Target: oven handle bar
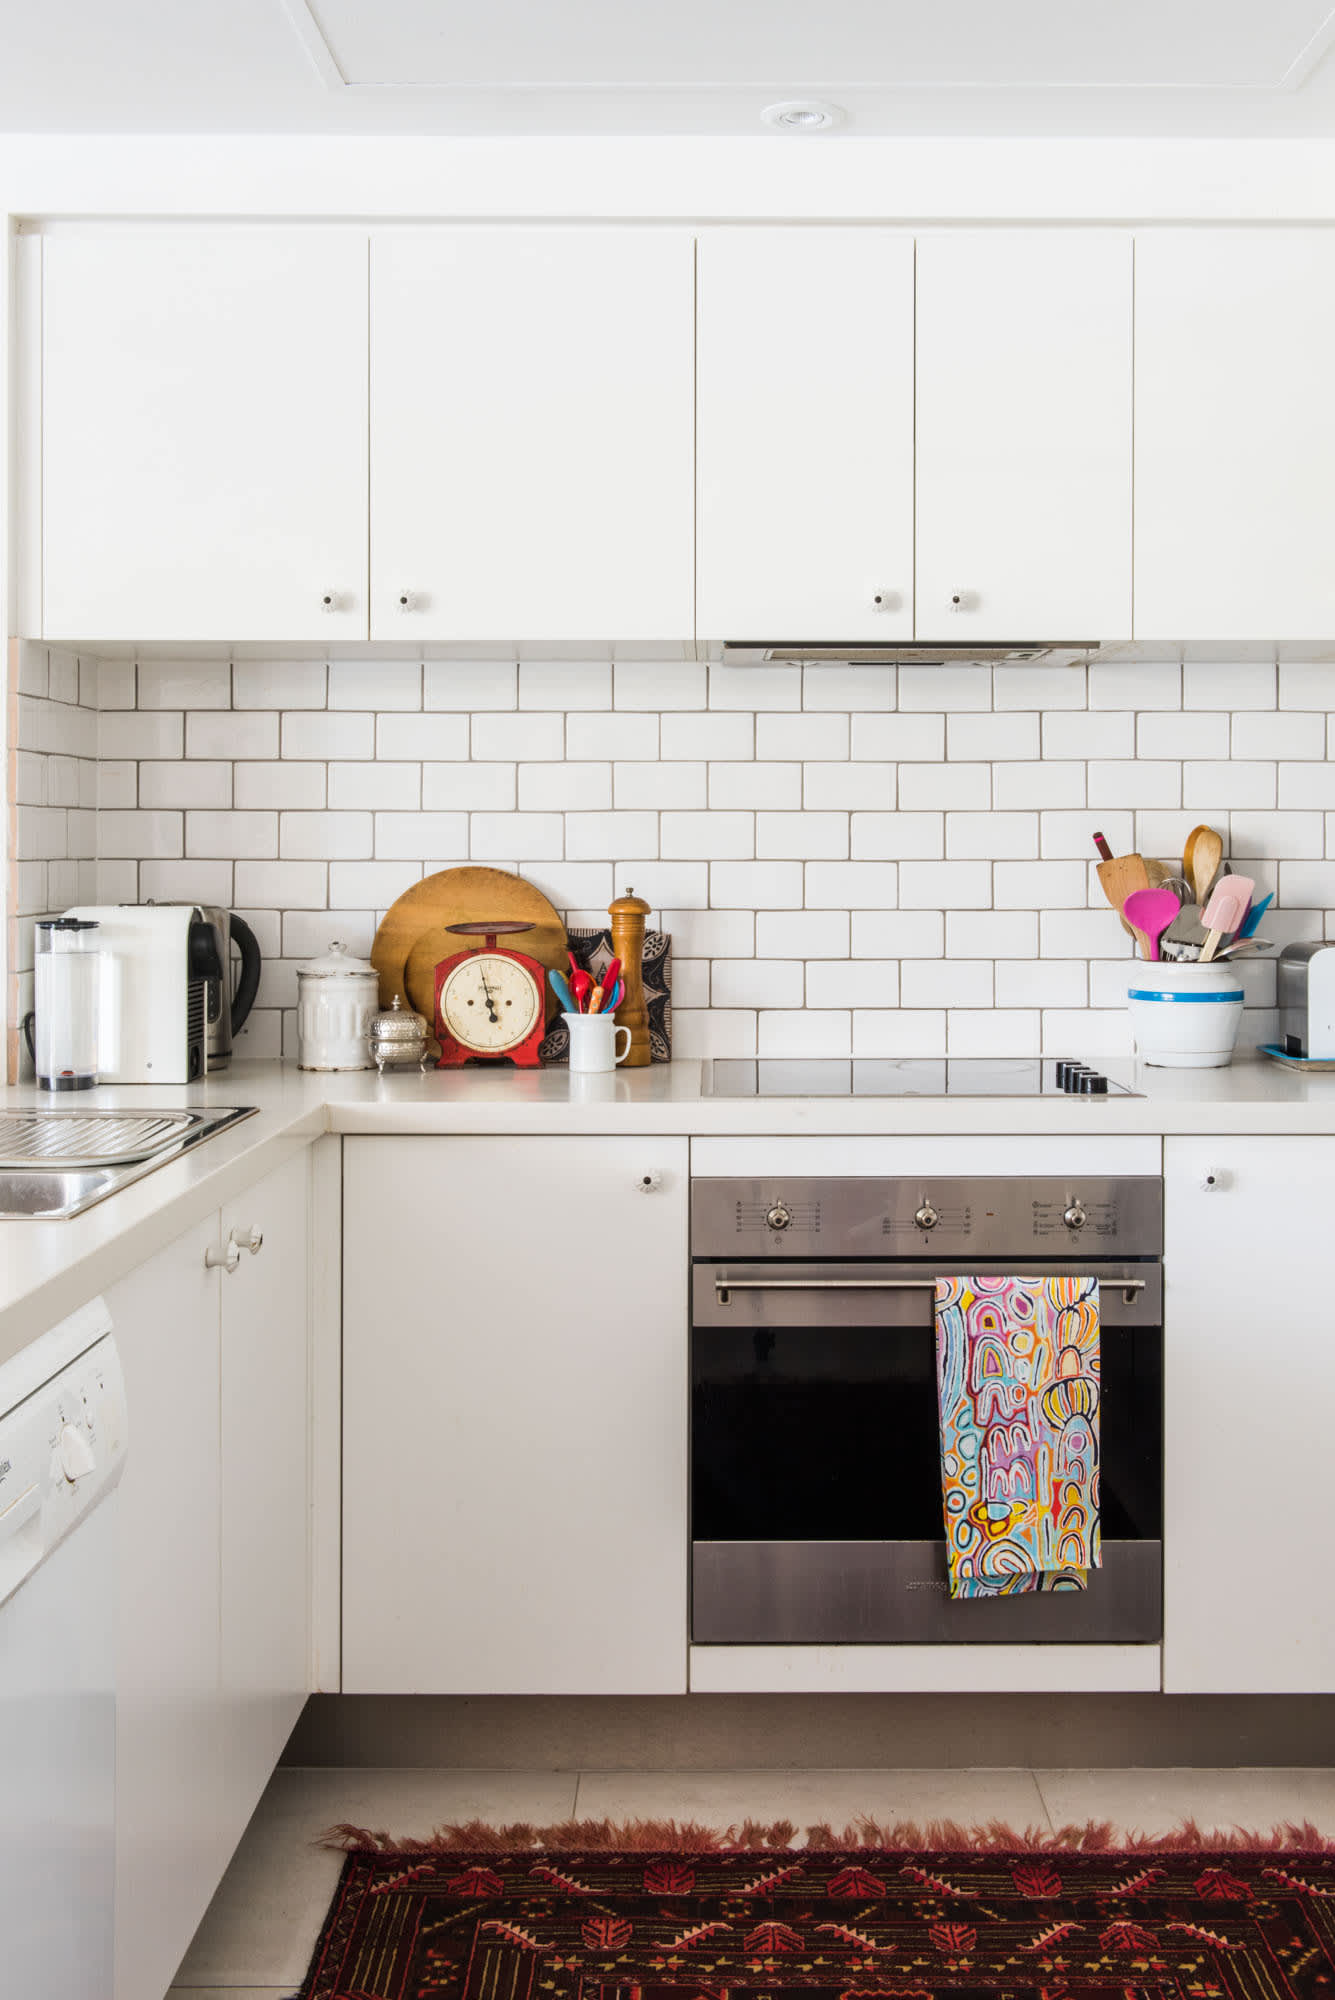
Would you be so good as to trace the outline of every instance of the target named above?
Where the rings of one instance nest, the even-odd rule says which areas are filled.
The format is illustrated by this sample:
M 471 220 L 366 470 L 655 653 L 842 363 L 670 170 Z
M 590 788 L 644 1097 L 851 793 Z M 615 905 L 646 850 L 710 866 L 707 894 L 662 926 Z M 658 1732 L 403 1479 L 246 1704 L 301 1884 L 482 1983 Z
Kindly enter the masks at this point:
M 713 1284 L 720 1303 L 726 1304 L 732 1291 L 802 1290 L 806 1291 L 845 1290 L 935 1289 L 936 1277 L 826 1278 L 814 1277 L 798 1278 L 729 1279 L 717 1276 Z M 1146 1287 L 1144 1279 L 1120 1279 L 1113 1281 L 1115 1288 L 1127 1296 Z

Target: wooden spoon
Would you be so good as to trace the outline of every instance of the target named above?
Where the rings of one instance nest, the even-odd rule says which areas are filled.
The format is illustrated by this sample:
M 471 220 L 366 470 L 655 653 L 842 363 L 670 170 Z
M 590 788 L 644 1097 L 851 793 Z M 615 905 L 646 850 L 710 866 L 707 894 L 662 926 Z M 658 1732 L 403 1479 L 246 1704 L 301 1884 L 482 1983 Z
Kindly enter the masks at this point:
M 1192 885 L 1197 905 L 1203 909 L 1207 901 L 1222 859 L 1223 847 L 1222 837 L 1207 825 L 1201 824 L 1189 834 L 1184 851 L 1183 873 Z

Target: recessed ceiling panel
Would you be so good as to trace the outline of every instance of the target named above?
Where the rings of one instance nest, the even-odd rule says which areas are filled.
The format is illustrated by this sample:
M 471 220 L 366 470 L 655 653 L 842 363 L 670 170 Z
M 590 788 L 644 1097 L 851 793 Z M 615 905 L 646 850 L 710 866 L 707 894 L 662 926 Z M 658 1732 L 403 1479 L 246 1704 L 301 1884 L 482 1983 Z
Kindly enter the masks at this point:
M 1275 89 L 1296 83 L 1322 49 L 1332 0 L 999 0 L 657 0 L 374 0 L 297 0 L 306 6 L 344 82 L 352 86 L 454 89 L 648 86 L 660 88 L 849 85 L 896 87 L 1199 89 Z

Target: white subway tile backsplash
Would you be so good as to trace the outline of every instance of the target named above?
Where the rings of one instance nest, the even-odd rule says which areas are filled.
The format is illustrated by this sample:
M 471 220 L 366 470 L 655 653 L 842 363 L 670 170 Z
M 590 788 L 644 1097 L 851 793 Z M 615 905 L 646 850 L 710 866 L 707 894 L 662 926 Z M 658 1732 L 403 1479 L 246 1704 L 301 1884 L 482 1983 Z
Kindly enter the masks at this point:
M 947 754 L 952 761 L 980 760 L 992 762 L 1038 759 L 1040 752 L 1040 717 L 1037 713 L 1018 711 L 1006 713 L 951 714 L 947 720 Z
M 1087 767 L 1087 803 L 1094 808 L 1171 808 L 1184 802 L 1183 770 L 1193 768 L 1169 761 L 1128 760 L 1091 760 Z
M 225 810 L 233 804 L 233 765 L 229 762 L 196 759 L 178 761 L 147 761 L 139 777 L 137 804 L 147 808 L 195 808 Z M 135 768 L 122 763 L 113 767 L 118 769 Z M 237 799 L 235 803 L 239 805 L 247 802 Z
M 882 715 L 854 713 L 850 716 L 851 744 L 849 753 L 854 761 L 875 761 L 887 763 L 940 762 L 945 756 L 945 715 L 940 713 Z M 812 757 L 824 754 L 810 749 L 806 754 Z
M 950 812 L 945 815 L 946 852 L 947 858 L 1036 858 L 1039 851 L 1039 817 L 1035 812 Z
M 945 854 L 944 815 L 939 812 L 854 812 L 851 816 L 851 851 L 854 859 L 940 859 Z
M 710 994 L 710 1003 L 725 1008 L 800 1008 L 804 1002 L 804 966 L 801 961 L 761 958 L 716 961 L 713 966 Z M 846 1000 L 825 1004 L 851 1004 Z
M 192 712 L 186 717 L 185 755 L 191 758 L 232 760 L 278 758 L 280 742 L 280 719 L 277 713 L 257 711 L 248 713 Z M 121 748 L 113 749 L 113 755 L 181 756 L 181 749 L 165 747 L 168 740 L 164 730 L 164 747 L 149 751 Z M 293 749 L 285 739 L 282 754 L 325 757 L 335 753 L 325 748 Z M 152 717 L 102 717 L 103 732 L 109 722 L 128 724 L 131 720 L 150 721 Z M 361 738 L 364 747 L 346 753 L 354 755 L 370 755 L 370 735 Z M 179 722 L 180 718 L 162 716 L 162 723 Z M 288 715 L 287 723 L 294 726 L 300 717 Z M 323 723 L 323 716 L 311 716 L 311 722 Z M 179 747 L 179 734 L 174 738 Z
M 907 1058 L 938 1055 L 945 1053 L 947 1015 L 945 1009 L 912 1009 L 902 1006 L 898 1008 L 858 1009 L 853 1014 L 853 1052 L 860 1056 L 887 1058 Z
M 811 1058 L 848 1056 L 852 1051 L 852 1014 L 844 1009 L 817 1009 L 809 1007 L 795 1010 L 769 1009 L 759 1012 L 757 1052 L 762 1056 L 802 1057 Z
M 1048 760 L 1073 759 L 1085 761 L 1095 759 L 1130 758 L 1135 755 L 1135 715 L 1130 712 L 1072 712 L 1045 715 L 1042 722 L 1042 756 Z
M 663 812 L 660 817 L 660 852 L 665 859 L 747 859 L 756 854 L 756 815 L 739 811 L 699 811 L 695 812 Z M 644 819 L 644 814 L 618 814 L 617 818 Z
M 801 708 L 802 668 L 796 665 L 743 666 L 711 664 L 708 671 L 708 706 L 712 709 L 741 710 L 758 713 L 763 710 L 795 710 Z
M 239 710 L 285 711 L 292 709 L 323 709 L 327 704 L 329 671 L 325 663 L 307 660 L 267 661 L 246 660 L 233 662 L 232 671 L 232 707 Z M 375 707 L 373 701 L 363 707 Z
M 277 853 L 284 859 L 358 860 L 371 858 L 373 853 L 372 816 L 369 811 L 285 811 L 281 815 Z M 260 857 L 262 851 L 257 847 L 248 851 Z M 259 815 L 233 815 L 239 818 L 255 818 Z M 420 858 L 421 846 L 414 846 L 414 851 Z M 404 815 L 413 820 L 417 815 Z
M 556 760 L 566 755 L 564 717 L 558 714 L 485 714 L 473 715 L 471 729 L 471 754 L 476 759 L 505 761 Z
M 849 854 L 849 815 L 845 812 L 824 812 L 809 809 L 791 812 L 761 811 L 755 815 L 755 851 L 758 858 L 847 859 Z
M 159 859 L 182 856 L 184 849 L 183 813 L 177 811 L 126 811 L 112 810 L 98 814 L 97 838 L 100 856 L 111 858 Z
M 774 910 L 802 908 L 803 904 L 803 867 L 798 861 L 767 860 L 754 862 L 716 861 L 709 865 L 709 899 L 712 907 L 751 910 L 766 908 Z
M 185 749 L 184 717 L 180 714 L 143 713 L 129 710 L 101 714 L 97 733 L 98 755 L 104 758 L 139 761 L 158 758 L 181 759 Z M 207 757 L 215 753 L 205 744 L 191 749 L 190 755 Z M 272 751 L 264 754 L 277 754 L 277 729 L 275 720 Z M 214 718 L 200 716 L 199 723 L 212 722 Z M 230 755 L 241 754 L 229 750 L 218 754 Z
M 797 763 L 752 762 L 715 762 L 708 765 L 708 800 L 712 810 L 799 808 L 803 801 L 803 766 Z M 833 768 L 844 771 L 847 767 L 841 764 Z
M 659 854 L 659 815 L 646 811 L 569 812 L 564 820 L 565 852 L 570 859 L 615 860 L 624 854 L 653 858 Z
M 989 908 L 992 903 L 992 864 L 984 861 L 912 860 L 900 864 L 899 901 L 902 908 L 948 909 Z
M 605 811 L 612 807 L 612 768 L 609 764 L 566 761 L 522 764 L 518 767 L 518 806 L 521 813 L 536 812 L 548 813 L 569 810 Z
M 185 816 L 185 853 L 188 858 L 226 858 L 273 859 L 279 855 L 278 829 L 279 817 L 275 811 L 246 811 L 189 811 Z
M 801 766 L 801 801 L 806 807 L 818 810 L 826 809 L 887 811 L 894 806 L 896 794 L 896 765 L 882 763 L 816 762 Z
M 789 715 L 758 712 L 755 716 L 755 754 L 757 758 L 776 761 L 843 760 L 849 756 L 850 720 L 847 714 L 809 713 Z
M 595 711 L 571 713 L 566 719 L 565 756 L 577 761 L 656 760 L 659 755 L 659 717 L 655 714 L 645 714 Z M 674 756 L 681 754 L 674 750 L 663 754 Z
M 613 768 L 613 792 L 617 808 L 668 809 L 704 809 L 707 802 L 707 766 L 701 762 L 645 762 L 616 763 Z
M 559 813 L 547 812 L 505 813 L 475 812 L 470 817 L 469 850 L 472 859 L 493 863 L 502 862 L 523 850 L 536 858 L 561 858 L 566 849 L 565 822 Z M 575 855 L 577 850 L 572 844 L 568 851 Z
M 613 694 L 616 708 L 657 712 L 673 710 L 703 710 L 708 706 L 709 670 L 704 664 L 682 662 L 645 664 L 617 662 L 614 669 Z
M 953 714 L 967 710 L 984 710 L 992 708 L 992 670 L 989 666 L 971 665 L 944 666 L 910 665 L 899 669 L 899 708 L 906 710 L 940 710 Z
M 138 707 L 143 710 L 190 710 L 229 709 L 232 704 L 231 665 L 225 661 L 194 661 L 176 664 L 159 660 L 143 660 L 138 663 Z
M 519 666 L 519 708 L 538 709 L 548 712 L 593 709 L 609 709 L 612 705 L 612 667 L 610 663 L 572 664 L 545 662 L 527 662 Z
M 1263 710 L 1276 708 L 1277 702 L 1277 671 L 1274 662 L 1188 662 L 1183 669 L 1183 705 L 1188 708 L 1207 710 Z
M 992 767 L 984 763 L 923 763 L 905 764 L 899 771 L 898 798 L 900 807 L 905 810 L 987 809 L 992 803 Z
M 858 711 L 887 710 L 896 705 L 896 690 L 893 669 L 876 665 L 810 663 L 803 668 L 803 708 L 810 710 L 831 710 L 846 713 Z
M 474 663 L 427 661 L 423 671 L 423 704 L 427 710 L 451 710 L 468 714 L 481 711 L 512 710 L 517 706 L 518 667 L 516 662 L 499 660 Z
M 982 1007 L 992 1005 L 994 970 L 992 960 L 967 960 L 954 957 L 931 960 L 908 960 L 901 965 L 900 991 L 903 1005 L 913 1008 Z
M 330 709 L 379 712 L 420 710 L 422 705 L 423 670 L 420 663 L 376 660 L 364 661 L 339 660 L 329 664 L 328 705 Z
M 1298 763 L 1286 762 L 1278 764 L 1278 804 L 1281 809 L 1305 809 L 1324 810 L 1335 809 L 1335 762 L 1328 761 L 1319 764 L 1307 762 Z
M 1153 759 L 1216 759 L 1229 757 L 1232 717 L 1225 713 L 1205 713 L 1186 711 L 1141 714 L 1136 719 L 1136 747 L 1138 756 Z M 1248 717 L 1249 724 L 1262 718 Z
M 1235 759 L 1225 762 L 1184 762 L 1181 768 L 1181 804 L 1207 815 L 1235 808 L 1258 809 L 1274 808 L 1277 802 L 1276 765 Z M 1134 802 L 1149 805 L 1163 805 L 1173 803 L 1168 798 L 1146 798 Z
M 426 870 L 470 861 L 523 872 L 573 921 L 601 922 L 611 895 L 634 888 L 674 937 L 676 1045 L 681 1054 L 826 1051 L 893 1054 L 1048 1052 L 1099 1056 L 1128 1045 L 1124 994 L 1132 947 L 1098 886 L 1092 836 L 1172 862 L 1201 818 L 1218 823 L 1234 863 L 1280 894 L 1265 929 L 1278 942 L 1335 931 L 1335 766 L 1328 758 L 1335 664 L 1121 662 L 938 670 L 827 664 L 751 669 L 631 662 L 292 660 L 99 662 L 55 647 L 21 644 L 14 771 L 20 959 L 35 912 L 78 899 L 198 896 L 254 912 L 269 963 L 247 1048 L 293 1046 L 294 967 L 340 934 L 364 953 L 383 909 Z M 1273 1020 L 1271 964 L 1247 967 L 1249 1039 Z

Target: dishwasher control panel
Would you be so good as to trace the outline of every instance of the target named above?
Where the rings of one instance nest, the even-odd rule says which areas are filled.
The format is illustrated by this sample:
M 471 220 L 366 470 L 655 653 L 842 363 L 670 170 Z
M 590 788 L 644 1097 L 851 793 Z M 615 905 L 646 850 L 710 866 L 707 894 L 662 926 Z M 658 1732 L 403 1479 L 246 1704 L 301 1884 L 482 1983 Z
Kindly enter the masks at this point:
M 11 1595 L 119 1481 L 128 1442 L 124 1385 L 118 1349 L 110 1332 L 104 1332 L 82 1353 L 24 1395 L 28 1382 L 16 1374 L 6 1394 L 8 1370 L 0 1370 L 0 1391 L 8 1403 L 16 1388 L 22 1399 L 0 1408 L 0 1604 Z

